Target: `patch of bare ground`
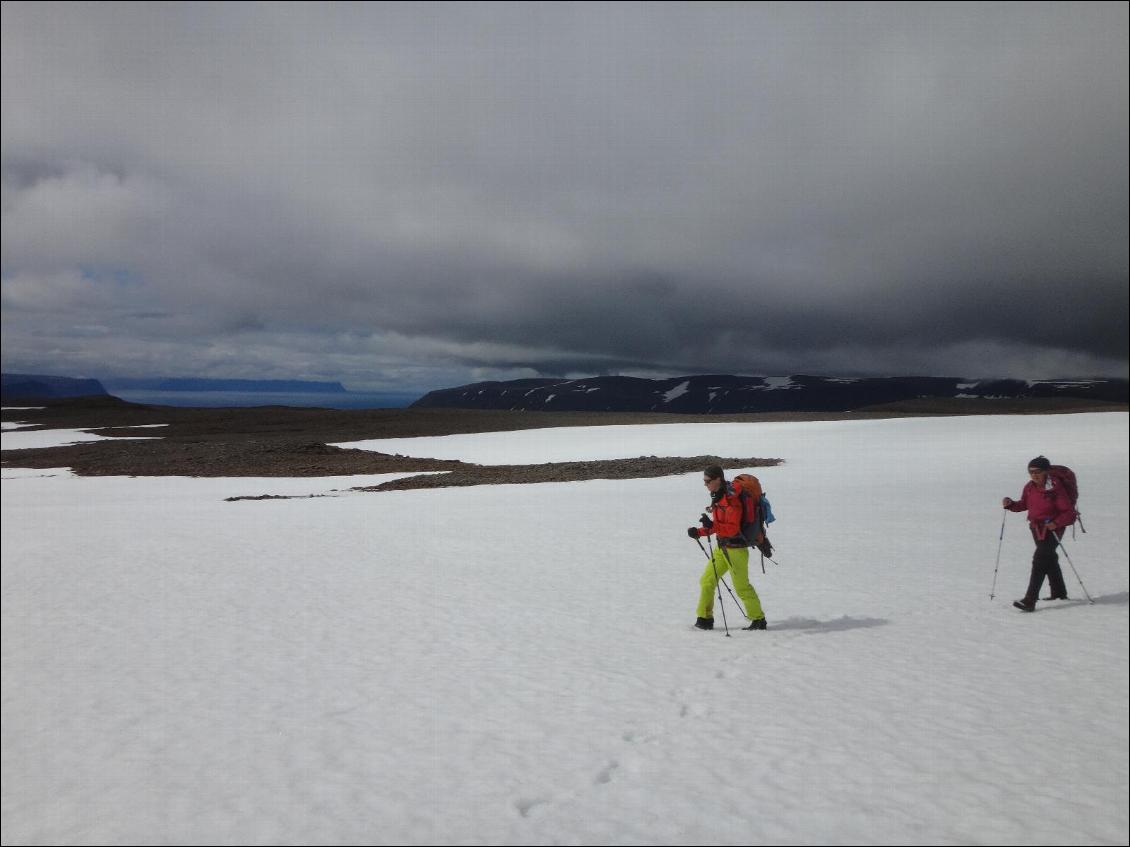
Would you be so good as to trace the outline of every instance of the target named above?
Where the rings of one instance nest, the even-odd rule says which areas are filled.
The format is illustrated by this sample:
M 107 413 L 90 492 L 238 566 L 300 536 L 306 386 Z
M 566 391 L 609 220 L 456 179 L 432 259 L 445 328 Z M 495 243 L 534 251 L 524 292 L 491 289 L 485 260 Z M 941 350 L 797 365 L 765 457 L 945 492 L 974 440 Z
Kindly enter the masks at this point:
M 854 420 L 926 415 L 1017 414 L 1112 410 L 1126 411 L 1126 404 L 1054 400 L 922 400 L 848 412 L 705 415 L 599 412 L 541 412 L 441 409 L 390 409 L 344 410 L 269 406 L 220 409 L 153 406 L 128 403 L 111 397 L 50 401 L 41 409 L 3 410 L 2 420 L 29 423 L 32 429 L 80 429 L 109 437 L 103 441 L 31 450 L 2 450 L 4 467 L 48 468 L 67 467 L 79 475 L 234 477 L 310 477 L 394 473 L 424 474 L 385 484 L 380 490 L 607 478 L 614 479 L 669 475 L 697 470 L 711 463 L 746 468 L 778 463 L 779 459 L 699 457 L 645 457 L 599 462 L 576 462 L 521 466 L 481 466 L 455 461 L 404 457 L 333 446 L 334 442 L 560 427 L 683 423 Z M 161 424 L 159 429 L 136 428 Z
M 693 457 L 651 457 L 583 462 L 547 463 L 531 465 L 501 465 L 487 466 L 464 464 L 446 473 L 432 473 L 400 478 L 373 486 L 358 486 L 349 490 L 365 492 L 380 492 L 434 488 L 578 481 L 600 479 L 626 479 L 660 477 L 700 471 L 711 464 L 717 464 L 727 469 L 746 469 L 778 465 L 781 459 L 745 458 L 728 458 L 704 455 Z M 300 499 L 318 495 L 283 496 L 277 495 L 231 496 L 227 501 L 282 499 Z

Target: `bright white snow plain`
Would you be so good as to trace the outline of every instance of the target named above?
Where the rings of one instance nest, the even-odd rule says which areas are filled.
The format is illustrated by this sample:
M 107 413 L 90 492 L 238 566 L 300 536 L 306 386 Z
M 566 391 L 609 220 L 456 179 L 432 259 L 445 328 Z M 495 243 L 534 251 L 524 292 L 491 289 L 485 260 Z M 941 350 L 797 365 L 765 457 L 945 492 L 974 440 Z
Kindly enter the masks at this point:
M 86 430 L 74 429 L 59 429 L 22 431 L 22 427 L 35 425 L 12 422 L 4 425 L 0 438 L 3 448 L 7 450 L 26 449 L 39 449 L 83 443 L 112 440 L 116 437 L 98 435 Z M 121 437 L 127 440 L 141 440 L 149 437 Z
M 692 629 L 702 554 L 684 534 L 706 504 L 699 473 L 656 479 L 463 488 L 228 503 L 228 495 L 328 493 L 375 479 L 311 480 L 75 478 L 66 472 L 3 470 L 3 843 L 462 844 L 1126 844 L 1128 839 L 1128 416 L 1112 413 L 811 423 L 713 424 L 547 430 L 415 441 L 422 456 L 439 454 L 507 462 L 705 453 L 783 457 L 787 464 L 759 471 L 779 516 L 772 533 L 781 564 L 752 569 L 771 626 L 766 633 Z M 1071 599 L 1023 615 L 1009 605 L 1026 586 L 1032 545 L 1020 515 L 1008 514 L 995 601 L 989 600 L 1005 495 L 1018 496 L 1028 459 L 1040 452 L 1076 468 L 1088 533 L 1066 543 L 1095 605 L 1063 562 Z M 742 618 L 726 595 L 730 626 Z

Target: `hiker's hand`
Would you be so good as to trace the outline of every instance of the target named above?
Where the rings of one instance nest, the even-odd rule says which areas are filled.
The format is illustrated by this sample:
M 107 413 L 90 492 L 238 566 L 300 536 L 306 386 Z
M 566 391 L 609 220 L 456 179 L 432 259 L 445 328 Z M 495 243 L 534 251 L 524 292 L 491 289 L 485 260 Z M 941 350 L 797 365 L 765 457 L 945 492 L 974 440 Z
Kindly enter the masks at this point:
M 1002 503 L 1002 507 L 1006 509 L 1013 505 L 1014 501 L 1008 497 L 1004 497 Z
M 699 530 L 695 527 L 689 527 L 687 530 L 687 534 L 690 538 L 695 539 L 699 539 Z
M 703 514 L 699 521 L 704 528 L 709 529 L 713 528 L 714 524 L 711 518 Z

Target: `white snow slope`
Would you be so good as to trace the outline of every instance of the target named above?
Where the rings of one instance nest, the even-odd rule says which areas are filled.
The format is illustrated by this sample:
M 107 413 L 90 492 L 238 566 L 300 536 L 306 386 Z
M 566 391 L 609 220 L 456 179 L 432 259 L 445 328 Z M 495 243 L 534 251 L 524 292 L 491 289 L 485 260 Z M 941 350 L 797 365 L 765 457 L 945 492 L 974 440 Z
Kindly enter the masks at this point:
M 698 424 L 556 430 L 419 440 L 409 452 L 505 462 L 705 453 L 782 457 L 788 463 L 759 471 L 779 518 L 772 531 L 780 564 L 752 568 L 771 628 L 766 633 L 692 629 L 702 553 L 684 534 L 707 502 L 699 473 L 655 479 L 372 493 L 344 492 L 317 499 L 223 502 L 230 495 L 330 493 L 374 478 L 321 480 L 75 478 L 68 473 L 3 469 L 3 843 L 84 844 L 1126 844 L 1128 840 L 1128 416 L 1105 414 L 812 423 Z M 1009 605 L 1026 586 L 1032 544 L 1021 515 L 1007 515 L 996 593 L 990 600 L 1005 495 L 1018 496 L 1028 460 L 1039 452 L 1078 471 L 1087 533 L 1066 544 L 1094 605 L 1064 561 L 1071 599 L 1023 615 Z M 726 595 L 730 627 L 742 617 Z

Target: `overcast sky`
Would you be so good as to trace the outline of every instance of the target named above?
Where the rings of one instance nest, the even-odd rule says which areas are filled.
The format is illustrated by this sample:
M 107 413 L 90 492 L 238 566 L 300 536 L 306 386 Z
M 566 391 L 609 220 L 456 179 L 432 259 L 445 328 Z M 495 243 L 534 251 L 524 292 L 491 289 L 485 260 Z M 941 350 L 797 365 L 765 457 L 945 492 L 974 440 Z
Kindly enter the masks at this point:
M 1128 375 L 1128 3 L 802 4 L 62 4 L 5 2 L 2 8 L 3 370 L 89 376 L 194 376 L 341 380 L 351 390 L 428 389 L 487 379 L 540 375 L 699 373 L 1060 377 Z

